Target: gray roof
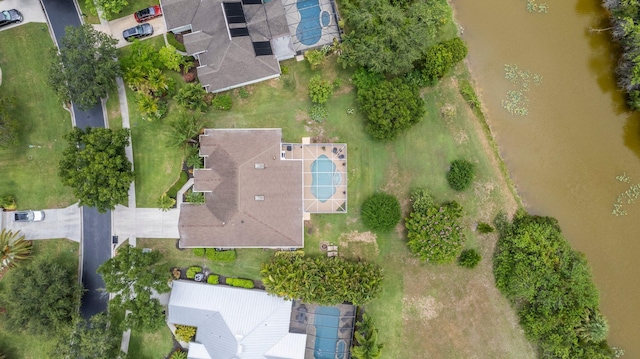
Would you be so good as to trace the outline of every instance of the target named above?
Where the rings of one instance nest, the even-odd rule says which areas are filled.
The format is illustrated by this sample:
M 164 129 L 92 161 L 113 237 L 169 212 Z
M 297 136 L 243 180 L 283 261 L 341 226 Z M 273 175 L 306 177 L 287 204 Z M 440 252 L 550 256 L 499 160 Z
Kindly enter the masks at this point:
M 289 326 L 292 302 L 268 295 L 265 291 L 243 289 L 220 285 L 212 285 L 188 281 L 174 281 L 168 308 L 168 322 L 197 327 L 195 342 L 201 345 L 194 345 L 192 354 L 190 349 L 189 358 L 204 358 L 202 346 L 211 358 L 220 359 L 263 359 L 271 357 L 290 359 L 304 358 L 306 343 L 306 334 L 289 333 Z
M 272 55 L 256 56 L 251 41 L 268 41 L 288 35 L 288 27 L 281 1 L 275 0 L 262 5 L 243 5 L 250 36 L 236 37 L 230 38 L 228 31 L 221 0 L 162 0 L 162 6 L 168 31 L 190 25 L 193 31 L 183 37 L 187 53 L 198 58 L 200 65 L 197 69 L 199 79 L 209 92 L 218 92 L 279 76 L 280 68 L 277 59 Z M 243 27 L 243 24 L 230 24 L 229 27 Z
M 303 220 L 303 161 L 281 160 L 281 129 L 207 129 L 200 137 L 200 153 L 205 159 L 204 169 L 194 170 L 194 191 L 205 192 L 205 205 L 182 204 L 180 214 L 179 227 L 181 247 L 219 247 L 230 248 L 253 247 L 265 248 L 286 247 L 304 247 Z

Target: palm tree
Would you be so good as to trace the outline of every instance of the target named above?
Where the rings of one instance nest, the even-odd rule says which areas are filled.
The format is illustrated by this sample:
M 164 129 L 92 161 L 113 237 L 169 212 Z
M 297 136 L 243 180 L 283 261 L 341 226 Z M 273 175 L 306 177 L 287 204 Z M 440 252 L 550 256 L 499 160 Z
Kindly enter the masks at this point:
M 358 345 L 351 348 L 351 356 L 355 359 L 376 359 L 381 357 L 382 350 L 385 346 L 381 343 L 378 343 L 378 331 L 374 326 L 372 319 L 367 314 L 363 314 L 362 321 L 357 323 L 358 329 L 354 335 Z
M 584 317 L 579 327 L 576 328 L 576 332 L 581 339 L 595 343 L 599 343 L 605 340 L 608 334 L 609 327 L 605 317 L 597 310 L 586 309 Z
M 17 262 L 27 259 L 31 253 L 32 246 L 30 241 L 26 241 L 24 235 L 19 237 L 19 231 L 17 232 L 7 231 L 6 228 L 0 231 L 0 256 L 1 254 L 0 268 L 3 269 L 13 267 L 17 265 Z
M 157 201 L 157 203 L 161 211 L 166 212 L 175 205 L 176 201 L 176 200 L 168 196 L 165 192 Z
M 193 113 L 181 112 L 176 120 L 173 121 L 170 125 L 172 130 L 169 134 L 170 147 L 183 148 L 190 143 L 192 144 L 197 143 L 196 137 L 200 132 L 200 130 L 204 127 L 198 115 Z

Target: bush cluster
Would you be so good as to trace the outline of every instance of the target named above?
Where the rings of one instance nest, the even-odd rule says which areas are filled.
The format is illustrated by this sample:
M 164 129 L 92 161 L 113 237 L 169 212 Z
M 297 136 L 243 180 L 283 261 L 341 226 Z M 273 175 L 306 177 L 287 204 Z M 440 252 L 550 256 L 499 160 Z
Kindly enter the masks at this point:
M 471 162 L 464 160 L 454 160 L 451 164 L 450 168 L 446 176 L 448 182 L 451 188 L 457 191 L 463 191 L 470 187 L 475 175 L 475 166 Z
M 248 279 L 236 278 L 226 278 L 226 284 L 231 286 L 250 289 L 254 288 L 255 286 L 253 281 Z
M 226 262 L 230 262 L 235 260 L 237 255 L 235 249 L 220 251 L 213 248 L 206 248 L 206 256 L 209 260 L 213 261 Z
M 193 254 L 197 256 L 204 256 L 205 254 L 205 248 L 193 248 Z
M 495 230 L 490 224 L 483 222 L 479 222 L 477 225 L 477 229 L 481 234 L 485 234 L 494 232 Z
M 271 262 L 263 263 L 261 271 L 262 280 L 268 293 L 288 299 L 297 299 L 304 302 L 315 303 L 322 305 L 333 305 L 347 302 L 357 305 L 362 305 L 376 297 L 381 292 L 383 277 L 382 269 L 377 265 L 361 261 L 354 262 L 339 258 L 333 258 L 323 257 L 311 258 L 291 252 L 282 252 L 278 255 L 271 258 Z
M 606 342 L 607 328 L 606 321 L 599 311 L 599 295 L 592 278 L 589 266 L 583 254 L 573 250 L 562 234 L 557 222 L 554 218 L 533 216 L 520 209 L 510 223 L 503 217 L 497 220 L 500 237 L 497 244 L 494 266 L 494 275 L 497 287 L 511 302 L 515 307 L 526 335 L 537 343 L 542 358 L 574 358 L 607 359 L 613 357 L 613 351 Z
M 383 232 L 391 230 L 399 223 L 402 214 L 399 201 L 392 195 L 384 193 L 376 193 L 364 201 L 362 208 L 362 218 L 365 225 L 370 229 L 377 232 Z
M 189 342 L 192 340 L 196 333 L 196 328 L 191 326 L 181 325 L 176 325 L 175 335 L 177 340 L 185 342 Z
M 424 188 L 413 191 L 411 200 L 412 204 L 412 210 L 410 217 L 406 219 L 405 224 L 408 231 L 408 245 L 411 251 L 419 256 L 423 260 L 439 264 L 452 262 L 458 255 L 462 249 L 465 240 L 459 220 L 462 215 L 462 207 L 456 202 L 449 202 L 437 205 L 429 193 Z
M 333 85 L 329 81 L 324 79 L 319 75 L 314 75 L 309 81 L 309 95 L 313 103 L 318 104 L 323 104 L 327 102 L 333 92 Z
M 186 276 L 189 279 L 194 279 L 196 274 L 200 272 L 202 272 L 202 267 L 198 266 L 192 266 L 187 269 Z
M 170 359 L 187 359 L 188 357 L 188 353 L 179 349 L 171 354 Z
M 468 249 L 462 251 L 458 259 L 458 264 L 463 267 L 471 269 L 476 267 L 479 262 L 480 262 L 482 258 L 480 254 L 474 249 Z
M 434 84 L 459 62 L 466 57 L 468 50 L 463 40 L 458 37 L 456 38 L 436 44 L 428 49 L 422 61 L 421 65 L 422 76 L 424 77 L 424 81 L 430 84 Z
M 230 110 L 232 107 L 232 99 L 230 95 L 228 94 L 219 94 L 214 97 L 212 101 L 212 105 L 215 109 L 222 110 Z
M 211 274 L 207 278 L 207 283 L 215 285 L 215 284 L 219 284 L 219 277 L 220 276 Z

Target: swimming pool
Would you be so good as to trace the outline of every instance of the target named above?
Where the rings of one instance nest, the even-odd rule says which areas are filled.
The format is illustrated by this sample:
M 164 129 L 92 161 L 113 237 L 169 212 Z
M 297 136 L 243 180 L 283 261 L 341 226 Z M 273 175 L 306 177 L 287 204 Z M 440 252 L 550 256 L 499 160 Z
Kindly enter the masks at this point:
M 323 11 L 321 15 L 321 9 L 319 5 L 319 0 L 298 0 L 296 5 L 300 15 L 300 21 L 296 29 L 296 36 L 301 43 L 308 46 L 314 45 L 321 39 L 323 26 L 325 27 L 329 25 L 330 19 L 329 12 Z
M 338 346 L 338 332 L 340 316 L 340 309 L 333 307 L 329 307 L 317 306 L 315 313 L 314 325 L 316 329 L 316 336 L 314 352 L 314 359 L 333 359 L 337 357 L 342 358 L 344 357 L 344 353 L 345 345 L 344 341 L 340 340 L 342 352 L 336 353 Z
M 340 173 L 336 171 L 336 166 L 334 162 L 325 155 L 323 154 L 313 161 L 311 165 L 312 179 L 311 192 L 319 201 L 323 203 L 330 199 L 336 191 L 336 187 L 342 183 L 342 177 Z

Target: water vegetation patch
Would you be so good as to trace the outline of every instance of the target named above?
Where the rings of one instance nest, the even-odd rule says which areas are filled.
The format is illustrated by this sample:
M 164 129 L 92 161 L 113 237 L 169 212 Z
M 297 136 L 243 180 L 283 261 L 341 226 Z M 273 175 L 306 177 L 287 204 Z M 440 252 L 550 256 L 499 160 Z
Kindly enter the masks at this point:
M 536 3 L 536 0 L 527 0 L 527 11 L 530 13 L 548 13 L 548 4 L 546 3 L 542 3 L 540 4 Z
M 504 100 L 502 100 L 502 105 L 509 113 L 520 116 L 524 116 L 528 114 L 528 108 L 529 98 L 525 95 L 532 88 L 541 84 L 543 77 L 540 75 L 527 70 L 520 69 L 517 65 L 504 64 L 505 78 L 511 82 L 514 85 L 515 89 L 508 91 Z
M 627 215 L 627 211 L 623 209 L 623 205 L 626 201 L 626 204 L 632 204 L 637 200 L 640 195 L 640 182 L 635 184 L 630 184 L 627 190 L 621 193 L 617 196 L 616 201 L 613 206 L 612 214 L 616 216 L 622 216 Z M 623 183 L 631 183 L 631 178 L 624 173 L 622 175 L 616 176 L 617 180 Z

